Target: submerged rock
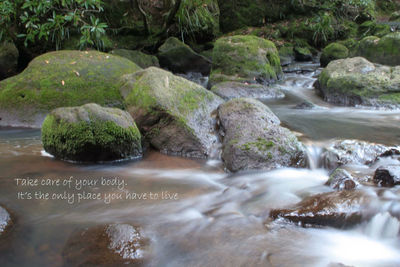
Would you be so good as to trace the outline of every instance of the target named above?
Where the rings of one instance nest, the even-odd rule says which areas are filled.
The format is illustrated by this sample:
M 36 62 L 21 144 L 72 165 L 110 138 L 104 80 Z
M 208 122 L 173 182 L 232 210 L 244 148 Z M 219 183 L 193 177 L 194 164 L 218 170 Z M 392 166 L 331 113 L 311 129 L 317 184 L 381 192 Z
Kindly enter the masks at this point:
M 383 66 L 374 64 L 363 58 L 359 57 L 343 59 L 333 61 L 324 69 L 318 79 L 317 87 L 320 91 L 325 101 L 339 105 L 352 106 L 360 105 L 373 106 L 394 106 L 398 107 L 400 103 L 400 66 L 394 67 Z
M 159 49 L 159 53 L 157 55 L 161 66 L 169 69 L 170 71 L 178 73 L 199 72 L 207 76 L 210 72 L 211 66 L 211 61 L 208 59 L 192 50 L 189 46 L 185 44 L 178 39 L 174 37 L 169 37 L 165 42 Z
M 62 254 L 65 266 L 141 266 L 145 263 L 148 243 L 148 239 L 143 238 L 138 228 L 127 224 L 113 224 L 111 225 L 94 227 L 81 231 L 76 232 L 70 237 L 65 246 Z
M 363 205 L 367 205 L 371 200 L 371 198 L 360 191 L 353 190 L 349 191 L 342 191 L 324 193 L 308 197 L 299 203 L 293 208 L 272 210 L 270 216 L 275 219 L 279 218 L 283 218 L 293 222 L 302 224 L 304 226 L 330 226 L 340 228 L 348 227 L 360 223 L 363 215 L 361 213 Z
M 197 157 L 202 158 L 208 156 L 214 143 L 218 140 L 214 132 L 215 124 L 215 120 L 212 116 L 213 111 L 224 101 L 221 98 L 199 85 L 160 69 L 153 67 L 129 75 L 125 75 L 122 79 L 123 85 L 121 88 L 121 92 L 124 98 L 127 109 L 135 120 L 142 132 L 154 147 L 164 153 L 189 157 Z
M 211 88 L 212 92 L 225 99 L 229 99 L 245 97 L 254 98 L 262 98 L 266 99 L 277 98 L 282 98 L 286 95 L 278 88 L 259 84 L 253 84 L 234 82 L 223 82 L 215 85 Z
M 386 186 L 390 187 L 391 186 L 400 185 L 400 165 L 388 165 L 386 166 L 382 166 L 378 168 L 375 172 L 373 179 L 373 181 L 377 184 L 382 186 Z
M 334 60 L 347 58 L 349 55 L 349 51 L 347 47 L 339 43 L 331 43 L 322 50 L 320 61 L 322 67 L 326 67 L 330 62 Z
M 159 62 L 156 56 L 149 55 L 137 50 L 117 49 L 110 51 L 110 54 L 117 55 L 125 58 L 128 59 L 136 64 L 140 67 L 142 68 L 146 68 L 152 66 L 159 67 Z
M 139 131 L 129 113 L 115 108 L 104 108 L 96 104 L 87 104 L 79 107 L 59 108 L 54 110 L 47 116 L 43 124 L 42 131 L 42 140 L 45 151 L 60 159 L 79 161 L 98 161 L 115 160 L 133 157 L 139 157 L 142 155 L 141 136 Z
M 360 41 L 358 49 L 357 54 L 358 55 L 367 59 L 372 62 L 387 65 L 393 66 L 400 65 L 400 32 L 396 32 L 394 33 L 390 33 L 380 38 L 376 36 L 370 36 L 366 37 Z
M 7 210 L 0 206 L 0 238 L 12 224 L 12 220 L 10 215 L 7 211 Z
M 282 75 L 282 71 L 278 52 L 274 44 L 267 40 L 254 36 L 235 35 L 235 36 L 222 37 L 215 42 L 213 53 L 213 60 L 212 69 L 210 77 L 210 84 L 214 85 L 220 82 L 230 81 L 268 84 L 279 79 Z
M 16 74 L 18 65 L 19 52 L 14 43 L 10 42 L 2 42 L 4 43 L 0 43 L 0 80 L 11 76 L 15 74 Z
M 310 110 L 316 108 L 317 106 L 311 102 L 310 102 L 306 100 L 306 101 L 300 103 L 295 106 L 294 105 L 294 109 L 299 109 Z
M 356 188 L 358 183 L 355 181 L 351 174 L 346 171 L 346 170 L 339 168 L 337 168 L 329 177 L 329 179 L 326 184 L 330 186 L 332 188 L 336 190 L 351 190 Z
M 308 164 L 304 146 L 299 142 L 294 134 L 286 128 L 280 126 L 280 120 L 273 114 L 269 108 L 262 103 L 254 99 L 243 98 L 228 101 L 218 107 L 218 114 L 221 126 L 221 134 L 223 138 L 223 152 L 222 157 L 228 169 L 233 172 L 252 169 L 271 169 L 283 166 L 300 167 L 304 167 Z
M 121 107 L 123 100 L 119 91 L 119 79 L 122 75 L 140 70 L 138 66 L 127 59 L 95 51 L 71 51 L 67 50 L 47 53 L 35 58 L 22 73 L 0 82 L 0 126 L 9 126 L 40 127 L 46 115 L 55 108 L 69 106 L 77 106 L 89 103 L 96 103 L 105 106 Z
M 322 153 L 322 158 L 325 168 L 330 169 L 334 169 L 340 166 L 348 164 L 352 164 L 367 165 L 375 161 L 377 157 L 386 151 L 391 149 L 383 145 L 371 143 L 355 140 L 338 140 L 333 143 L 330 147 L 326 148 L 326 151 Z

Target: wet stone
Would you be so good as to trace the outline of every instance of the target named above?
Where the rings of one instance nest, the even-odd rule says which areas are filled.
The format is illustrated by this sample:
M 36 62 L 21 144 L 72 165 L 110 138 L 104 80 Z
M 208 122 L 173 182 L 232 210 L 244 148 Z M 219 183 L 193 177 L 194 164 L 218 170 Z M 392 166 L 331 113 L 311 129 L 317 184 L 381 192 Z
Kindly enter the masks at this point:
M 352 226 L 361 222 L 362 218 L 361 209 L 362 211 L 362 206 L 368 204 L 372 199 L 360 191 L 350 190 L 352 191 L 341 191 L 318 194 L 307 198 L 299 203 L 294 208 L 284 209 L 276 209 L 271 211 L 270 216 L 274 219 L 283 218 L 295 223 L 298 223 L 303 226 L 329 226 L 339 228 L 344 228 Z
M 142 266 L 145 262 L 148 240 L 144 238 L 136 227 L 128 224 L 110 224 L 112 225 L 100 226 L 91 228 L 81 231 L 75 232 L 70 238 L 65 246 L 63 251 L 64 265 L 67 266 Z
M 346 170 L 339 168 L 332 172 L 329 179 L 327 182 L 327 185 L 336 190 L 351 190 L 356 188 L 358 184 L 354 179 L 351 174 L 346 171 Z
M 11 224 L 12 222 L 10 214 L 4 208 L 0 206 L 0 236 L 4 233 Z
M 375 183 L 381 186 L 385 186 L 389 187 L 397 185 L 400 185 L 400 165 L 389 165 L 385 166 L 382 166 L 378 168 L 375 172 L 373 180 Z
M 326 148 L 326 151 L 322 155 L 324 167 L 331 170 L 343 165 L 351 164 L 366 165 L 370 164 L 375 161 L 377 157 L 391 148 L 383 145 L 371 143 L 355 140 L 338 140 L 333 143 L 330 147 Z

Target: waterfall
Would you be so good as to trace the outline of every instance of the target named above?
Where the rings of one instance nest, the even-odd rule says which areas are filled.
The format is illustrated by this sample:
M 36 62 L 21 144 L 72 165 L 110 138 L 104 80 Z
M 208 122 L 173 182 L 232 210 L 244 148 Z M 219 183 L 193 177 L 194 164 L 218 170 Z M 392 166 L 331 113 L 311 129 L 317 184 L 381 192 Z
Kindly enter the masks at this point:
M 392 217 L 388 212 L 382 212 L 375 215 L 368 223 L 363 230 L 364 233 L 369 236 L 376 239 L 389 239 L 396 238 L 400 231 L 400 221 L 396 218 Z

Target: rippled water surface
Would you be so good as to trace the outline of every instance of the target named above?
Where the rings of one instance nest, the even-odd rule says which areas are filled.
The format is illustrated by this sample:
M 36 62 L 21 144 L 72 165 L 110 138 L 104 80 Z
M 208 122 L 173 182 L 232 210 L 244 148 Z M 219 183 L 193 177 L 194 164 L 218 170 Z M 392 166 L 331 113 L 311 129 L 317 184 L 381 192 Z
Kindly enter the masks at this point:
M 150 266 L 327 266 L 340 263 L 350 266 L 400 266 L 400 240 L 399 236 L 400 200 L 400 187 L 385 189 L 364 185 L 358 189 L 372 197 L 373 201 L 362 209 L 362 213 L 368 215 L 362 223 L 348 229 L 318 228 L 304 228 L 286 221 L 268 219 L 271 209 L 290 206 L 314 194 L 333 191 L 325 185 L 329 175 L 328 170 L 318 168 L 318 164 L 311 164 L 312 169 L 281 169 L 268 172 L 249 172 L 231 175 L 225 173 L 220 161 L 193 160 L 167 156 L 154 151 L 147 151 L 143 160 L 96 165 L 84 165 L 58 161 L 43 152 L 39 130 L 1 128 L 0 133 L 0 203 L 12 211 L 16 221 L 7 249 L 0 252 L 0 266 L 63 266 L 62 251 L 67 240 L 73 231 L 79 228 L 108 223 L 129 223 L 141 226 L 145 236 L 151 239 L 151 255 Z M 400 139 L 400 111 L 372 110 L 331 106 L 320 99 L 312 86 L 319 71 L 313 64 L 302 66 L 312 72 L 286 74 L 285 80 L 278 85 L 286 94 L 285 99 L 264 101 L 278 116 L 285 126 L 299 133 L 299 137 L 309 147 L 311 163 L 317 161 L 322 148 L 330 145 L 334 139 L 356 139 L 398 146 Z M 146 193 L 174 195 L 176 199 L 115 200 L 108 204 L 101 200 L 84 200 L 70 204 L 64 200 L 17 200 L 17 192 L 34 190 L 16 185 L 15 178 L 37 178 L 87 180 L 116 177 L 124 182 L 123 191 L 138 194 Z M 97 185 L 84 188 L 86 193 L 114 193 L 119 191 L 114 187 Z M 66 188 L 43 186 L 35 187 L 34 191 L 63 193 Z M 294 109 L 295 106 L 306 101 L 313 103 L 314 109 Z M 76 189 L 70 188 L 66 192 L 75 193 Z

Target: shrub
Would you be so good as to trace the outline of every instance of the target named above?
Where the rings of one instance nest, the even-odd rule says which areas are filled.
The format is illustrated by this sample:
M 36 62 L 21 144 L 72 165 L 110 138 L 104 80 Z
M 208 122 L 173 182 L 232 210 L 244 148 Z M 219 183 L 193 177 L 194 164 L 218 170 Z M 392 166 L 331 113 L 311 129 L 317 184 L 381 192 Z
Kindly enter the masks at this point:
M 102 38 L 105 33 L 106 24 L 100 21 L 98 16 L 103 10 L 103 2 L 100 0 L 55 0 L 51 1 L 35 0 L 5 0 L 0 2 L 0 41 L 3 39 L 14 39 L 22 38 L 26 47 L 29 43 L 36 44 L 49 41 L 53 44 L 54 48 L 59 49 L 64 41 L 68 39 L 71 33 L 76 33 L 80 35 L 79 45 L 81 49 L 88 46 L 93 46 L 99 49 L 103 49 L 103 43 Z

